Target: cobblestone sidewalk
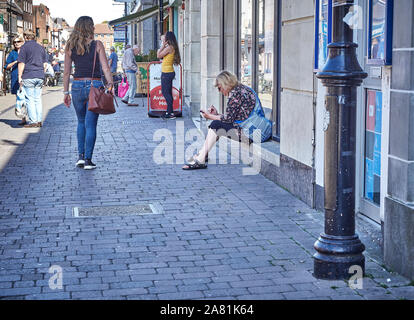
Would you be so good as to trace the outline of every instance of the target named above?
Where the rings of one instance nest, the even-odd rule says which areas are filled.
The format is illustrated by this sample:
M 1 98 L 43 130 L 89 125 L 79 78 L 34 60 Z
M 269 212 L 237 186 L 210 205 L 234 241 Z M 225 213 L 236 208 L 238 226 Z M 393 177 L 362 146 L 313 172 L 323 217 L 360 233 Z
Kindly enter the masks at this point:
M 176 124 L 184 122 L 185 130 L 194 127 L 189 117 L 166 121 L 147 117 L 146 107 L 128 107 L 122 104 L 115 115 L 100 116 L 94 158 L 98 168 L 92 172 L 76 168 L 76 117 L 74 111 L 61 105 L 62 93 L 45 89 L 43 98 L 47 115 L 42 129 L 24 129 L 18 127 L 8 98 L 1 97 L 0 154 L 11 144 L 13 149 L 0 174 L 0 299 L 336 299 L 414 299 L 414 287 L 408 280 L 384 268 L 376 253 L 375 245 L 367 244 L 366 260 L 366 276 L 363 280 L 363 289 L 350 289 L 346 281 L 321 281 L 312 277 L 314 242 L 323 228 L 323 215 L 311 209 L 284 190 L 260 175 L 242 176 L 243 165 L 227 164 L 209 165 L 208 169 L 189 172 L 181 170 L 181 164 L 156 165 L 152 157 L 161 142 L 153 140 L 155 130 L 165 128 L 176 134 Z M 120 214 L 95 217 L 73 217 L 73 208 L 101 207 L 102 214 L 108 211 L 107 206 L 132 206 L 139 204 L 159 204 L 160 210 L 157 214 L 129 215 L 120 210 Z M 50 273 L 52 265 L 62 272 L 62 287 L 57 274 Z M 363 241 L 372 241 L 361 226 Z M 363 226 L 365 222 L 358 219 L 358 224 Z

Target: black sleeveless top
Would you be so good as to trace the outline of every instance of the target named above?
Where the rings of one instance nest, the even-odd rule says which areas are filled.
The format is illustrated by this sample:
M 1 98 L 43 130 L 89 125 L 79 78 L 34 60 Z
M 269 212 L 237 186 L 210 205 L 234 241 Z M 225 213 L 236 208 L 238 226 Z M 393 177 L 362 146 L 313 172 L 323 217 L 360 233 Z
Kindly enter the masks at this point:
M 92 41 L 90 44 L 89 51 L 85 51 L 84 55 L 78 55 L 75 48 L 72 49 L 71 58 L 75 65 L 75 69 L 74 78 L 101 78 L 101 65 L 99 59 L 99 54 L 97 53 L 94 73 L 92 77 L 94 56 L 95 52 L 96 45 L 96 41 Z

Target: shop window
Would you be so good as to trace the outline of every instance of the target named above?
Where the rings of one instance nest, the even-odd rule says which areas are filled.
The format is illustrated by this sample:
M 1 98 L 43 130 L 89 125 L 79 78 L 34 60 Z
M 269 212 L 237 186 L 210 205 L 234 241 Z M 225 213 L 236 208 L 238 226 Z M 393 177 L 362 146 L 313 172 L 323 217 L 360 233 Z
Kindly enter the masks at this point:
M 365 138 L 365 190 L 364 194 L 365 198 L 379 206 L 380 204 L 380 190 L 381 168 L 381 155 L 382 111 L 382 92 L 377 90 L 372 90 L 368 89 L 366 92 L 366 115 Z
M 274 14 L 275 10 L 274 6 L 275 4 L 273 0 L 260 0 L 259 2 L 258 23 L 259 21 L 258 30 L 258 94 L 264 108 L 266 112 L 266 116 L 271 120 L 271 111 L 273 107 L 273 90 L 274 68 L 274 27 L 275 19 Z
M 252 62 L 253 55 L 252 57 L 253 40 L 252 42 L 253 29 L 252 12 L 253 6 L 252 0 L 241 0 L 241 6 L 240 10 L 241 14 L 240 47 L 240 52 L 241 70 L 240 79 L 242 83 L 252 88 Z
M 332 40 L 332 0 L 316 0 L 315 9 L 316 7 L 315 14 L 315 59 L 314 66 L 315 70 L 322 70 L 322 69 L 326 62 L 328 57 L 328 45 Z
M 393 4 L 393 0 L 369 0 L 369 14 L 368 37 L 368 64 L 387 65 L 391 65 L 392 61 L 392 26 Z

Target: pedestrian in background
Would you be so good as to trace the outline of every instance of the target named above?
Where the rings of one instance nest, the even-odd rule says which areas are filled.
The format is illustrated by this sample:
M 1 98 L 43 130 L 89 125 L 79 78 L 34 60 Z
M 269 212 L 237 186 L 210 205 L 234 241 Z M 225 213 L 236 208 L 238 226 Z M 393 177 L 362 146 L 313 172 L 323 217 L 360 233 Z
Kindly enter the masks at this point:
M 61 48 L 58 53 L 58 62 L 60 63 L 64 63 L 65 54 L 65 50 L 62 48 Z
M 124 55 L 122 62 L 122 66 L 124 74 L 124 76 L 126 75 L 129 86 L 128 90 L 125 96 L 121 101 L 129 106 L 139 106 L 135 102 L 135 96 L 137 85 L 136 74 L 138 70 L 137 64 L 134 56 L 139 55 L 140 51 L 139 46 L 135 45 L 131 48 L 125 50 Z
M 108 61 L 112 75 L 114 83 L 115 94 L 117 97 L 118 93 L 118 82 L 116 82 L 117 72 L 118 56 L 115 50 L 115 47 L 111 47 L 110 50 L 111 53 L 109 57 Z
M 110 69 L 111 73 L 116 73 L 117 71 L 118 56 L 116 52 L 114 47 L 111 47 L 110 50 L 111 54 L 110 54 L 108 62 L 109 62 Z
M 26 101 L 28 117 L 28 123 L 23 126 L 27 128 L 42 127 L 42 102 L 41 97 L 42 91 L 48 59 L 45 49 L 35 41 L 35 34 L 31 31 L 25 31 L 24 36 L 26 41 L 20 49 L 18 57 L 18 72 L 19 84 L 23 86 L 26 97 Z
M 63 83 L 64 89 L 64 104 L 69 108 L 72 100 L 75 109 L 78 121 L 77 129 L 78 151 L 78 159 L 76 163 L 76 167 L 82 167 L 86 170 L 96 169 L 96 165 L 92 161 L 92 157 L 96 139 L 96 131 L 99 114 L 89 111 L 88 106 L 89 94 L 92 83 L 94 87 L 103 87 L 101 71 L 101 66 L 107 82 L 106 88 L 111 91 L 113 86 L 112 78 L 104 47 L 101 41 L 94 41 L 94 23 L 92 18 L 88 16 L 81 16 L 76 22 L 73 30 L 67 42 L 66 46 L 64 62 L 65 62 Z M 73 61 L 75 68 L 74 78 L 72 84 L 72 92 L 69 91 L 69 83 L 72 66 Z M 95 51 L 97 56 L 95 65 L 94 67 Z
M 173 103 L 172 84 L 175 77 L 175 73 L 173 65 L 178 65 L 181 63 L 181 59 L 177 41 L 174 32 L 168 31 L 165 35 L 161 36 L 162 43 L 160 48 L 157 52 L 157 56 L 159 59 L 163 59 L 161 69 L 162 67 L 161 81 L 162 93 L 167 103 L 167 109 L 166 113 L 163 118 L 168 119 L 175 119 L 175 116 L 173 112 Z
M 14 49 L 11 51 L 7 57 L 5 64 L 5 69 L 10 71 L 11 73 L 11 79 L 10 90 L 11 94 L 13 94 L 17 95 L 19 90 L 20 90 L 20 85 L 18 79 L 18 54 L 20 49 L 24 43 L 24 38 L 20 35 L 13 39 L 13 45 Z M 21 123 L 20 121 L 19 125 L 23 125 L 26 124 L 26 117 L 23 117 Z

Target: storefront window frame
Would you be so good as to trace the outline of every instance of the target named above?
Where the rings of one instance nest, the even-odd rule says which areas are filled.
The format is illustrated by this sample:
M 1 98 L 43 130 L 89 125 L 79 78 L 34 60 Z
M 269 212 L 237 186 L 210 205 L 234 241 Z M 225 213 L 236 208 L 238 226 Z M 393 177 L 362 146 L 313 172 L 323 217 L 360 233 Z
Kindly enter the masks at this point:
M 375 0 L 368 0 L 368 23 L 367 46 L 367 65 L 392 65 L 392 44 L 393 22 L 393 0 L 383 0 L 386 2 L 385 7 L 385 14 L 384 49 L 384 59 L 371 59 L 372 51 L 372 33 L 373 29 L 372 22 L 372 16 L 373 12 L 372 8 Z
M 326 56 L 328 56 L 328 47 L 324 48 L 320 48 L 319 44 L 320 44 L 319 38 L 320 34 L 320 27 L 319 29 L 320 21 L 320 12 L 322 0 L 315 0 L 315 37 L 314 41 L 315 41 L 314 64 L 314 72 L 318 72 L 322 70 L 323 66 L 319 66 L 319 51 L 325 49 L 326 51 Z M 332 42 L 332 0 L 328 0 L 328 10 L 327 33 L 327 45 Z
M 379 89 L 374 89 L 370 87 L 366 87 L 364 90 L 364 131 L 363 163 L 364 162 L 363 194 L 362 196 L 365 201 L 378 208 L 380 207 L 381 189 L 381 165 L 381 142 L 383 138 L 382 126 L 383 100 L 383 92 Z M 370 105 L 369 96 L 369 92 L 374 93 L 375 104 L 373 105 L 373 115 L 370 116 L 368 111 Z M 379 190 L 377 198 L 375 198 L 375 176 L 377 176 L 379 180 Z M 370 148 L 367 145 L 369 140 L 368 133 L 374 134 L 374 138 Z M 367 183 L 370 176 L 372 177 L 372 190 L 369 190 Z M 366 152 L 371 148 L 371 155 L 372 159 L 371 160 Z M 372 170 L 368 170 L 368 160 L 371 164 Z M 372 198 L 368 197 L 368 193 L 372 193 Z M 379 156 L 379 161 L 376 161 L 376 155 Z M 371 121 L 374 116 L 374 122 Z M 379 96 L 380 100 L 377 100 Z M 380 102 L 380 104 L 376 103 Z
M 273 83 L 274 81 L 272 104 L 272 119 L 270 119 L 274 125 L 273 124 L 272 140 L 280 142 L 280 101 L 281 91 L 280 58 L 281 54 L 280 50 L 281 46 L 281 10 L 282 6 L 280 0 L 276 0 L 274 7 L 274 38 L 274 55 L 273 60 L 274 73 Z M 259 61 L 258 52 L 258 45 L 256 41 L 258 37 L 259 9 L 259 5 L 258 0 L 252 0 L 252 52 L 254 53 L 252 57 L 252 81 L 251 88 L 257 92 L 258 84 L 258 65 Z M 240 44 L 241 34 L 241 3 L 236 0 L 236 12 L 238 12 L 235 26 L 236 30 L 235 45 L 237 58 L 235 60 L 236 74 L 240 80 L 241 74 L 241 48 Z
M 257 33 L 257 28 L 256 24 L 258 19 L 257 18 L 257 0 L 251 0 L 251 10 L 252 14 L 250 18 L 251 20 L 251 54 L 250 76 L 251 80 L 250 87 L 256 91 L 256 68 L 257 62 L 256 55 L 257 47 L 256 43 Z M 242 16 L 242 12 L 246 9 L 243 6 L 242 1 L 238 1 L 238 18 L 239 16 L 237 47 L 238 56 L 237 57 L 239 69 L 238 74 L 239 79 L 242 83 L 242 76 L 245 71 L 241 69 L 242 65 L 242 48 L 241 44 L 242 36 L 241 28 L 243 21 Z
M 255 71 L 256 77 L 255 75 L 256 88 L 255 90 L 259 97 L 263 93 L 259 91 L 260 86 L 260 72 L 259 67 L 261 62 L 260 57 L 260 25 L 261 19 L 260 15 L 263 14 L 264 16 L 264 11 L 260 9 L 260 0 L 256 0 L 256 33 L 255 37 L 256 41 L 255 50 L 255 60 L 256 64 Z M 275 84 L 276 84 L 275 80 L 276 76 L 275 75 L 276 70 L 275 64 L 276 60 L 275 58 L 277 46 L 276 47 L 275 42 L 279 38 L 275 35 L 276 29 L 275 24 L 273 27 L 273 42 L 271 47 L 272 51 L 272 86 L 273 86 L 271 95 L 272 99 L 271 108 L 271 117 L 269 120 L 276 123 L 276 119 L 274 113 L 276 113 L 275 106 L 275 90 L 276 92 Z M 273 7 L 273 24 L 277 23 L 276 16 L 276 10 L 278 9 Z M 262 17 L 262 23 L 266 22 L 265 16 Z M 271 0 L 263 0 L 265 5 L 265 1 L 273 1 Z M 273 6 L 277 6 L 277 3 L 273 3 Z M 262 101 L 262 105 L 265 106 L 263 99 Z M 265 30 L 263 30 L 263 34 L 265 34 Z

